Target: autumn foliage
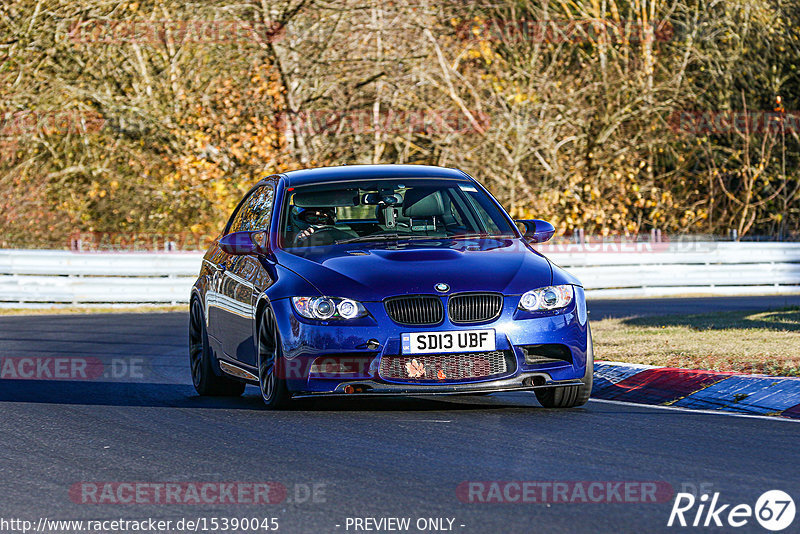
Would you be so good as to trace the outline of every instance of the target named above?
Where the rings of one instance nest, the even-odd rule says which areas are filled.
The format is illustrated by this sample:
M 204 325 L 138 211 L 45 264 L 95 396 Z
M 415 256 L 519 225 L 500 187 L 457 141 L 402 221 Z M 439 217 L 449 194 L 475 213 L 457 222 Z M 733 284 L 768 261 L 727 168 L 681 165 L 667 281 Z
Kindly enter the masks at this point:
M 791 238 L 800 234 L 800 126 L 791 117 L 800 107 L 800 6 L 776 0 L 659 0 L 550 2 L 516 1 L 377 2 L 280 0 L 230 2 L 10 0 L 0 5 L 0 240 L 1 247 L 64 247 L 75 232 L 215 235 L 242 194 L 263 175 L 311 166 L 374 163 L 416 163 L 460 167 L 482 181 L 515 216 L 549 219 L 562 234 L 581 227 L 588 234 L 693 233 Z M 762 124 L 721 119 L 726 113 L 763 118 Z

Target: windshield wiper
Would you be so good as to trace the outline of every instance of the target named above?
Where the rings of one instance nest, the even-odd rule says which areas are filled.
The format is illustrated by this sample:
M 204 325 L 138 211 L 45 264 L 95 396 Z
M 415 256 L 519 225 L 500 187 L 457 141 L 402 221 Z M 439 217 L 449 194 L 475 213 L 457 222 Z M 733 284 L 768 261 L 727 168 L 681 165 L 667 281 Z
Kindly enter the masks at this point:
M 436 239 L 436 237 L 419 235 L 403 235 L 395 233 L 389 234 L 375 234 L 362 236 L 341 240 L 337 240 L 335 244 L 343 244 L 359 242 L 378 241 L 391 241 L 406 240 L 429 239 Z
M 448 238 L 453 239 L 459 239 L 482 238 L 509 238 L 514 236 L 510 234 L 500 234 L 478 233 L 468 233 L 466 234 L 456 234 Z
M 452 239 L 458 239 L 479 238 L 486 238 L 490 236 L 488 233 L 466 233 L 464 234 L 455 234 L 449 237 Z

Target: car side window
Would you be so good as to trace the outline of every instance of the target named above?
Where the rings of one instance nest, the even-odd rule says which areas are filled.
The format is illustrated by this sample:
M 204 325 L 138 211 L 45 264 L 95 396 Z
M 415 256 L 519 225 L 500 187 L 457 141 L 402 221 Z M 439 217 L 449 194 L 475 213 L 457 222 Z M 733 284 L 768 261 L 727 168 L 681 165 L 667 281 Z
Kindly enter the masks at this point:
M 267 184 L 257 189 L 251 194 L 235 216 L 230 226 L 229 233 L 240 231 L 247 231 L 268 230 L 271 218 L 274 202 L 274 188 L 272 184 Z

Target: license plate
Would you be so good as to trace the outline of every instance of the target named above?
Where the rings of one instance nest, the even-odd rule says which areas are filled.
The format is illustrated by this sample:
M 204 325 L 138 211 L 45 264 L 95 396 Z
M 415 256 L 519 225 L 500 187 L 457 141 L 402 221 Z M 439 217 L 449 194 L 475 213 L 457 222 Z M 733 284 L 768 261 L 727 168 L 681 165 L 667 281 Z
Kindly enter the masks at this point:
M 492 328 L 484 330 L 475 330 L 428 332 L 401 333 L 402 354 L 418 354 L 495 351 L 495 332 Z

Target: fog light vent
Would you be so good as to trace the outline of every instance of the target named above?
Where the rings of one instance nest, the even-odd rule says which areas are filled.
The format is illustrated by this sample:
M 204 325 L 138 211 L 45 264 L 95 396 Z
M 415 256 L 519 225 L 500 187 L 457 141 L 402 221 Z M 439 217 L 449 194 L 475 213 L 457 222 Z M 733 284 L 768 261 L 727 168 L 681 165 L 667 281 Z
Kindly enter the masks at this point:
M 568 347 L 562 344 L 541 344 L 539 345 L 527 345 L 521 347 L 525 356 L 525 360 L 526 364 L 538 364 L 560 362 L 565 362 L 572 363 L 572 355 Z

